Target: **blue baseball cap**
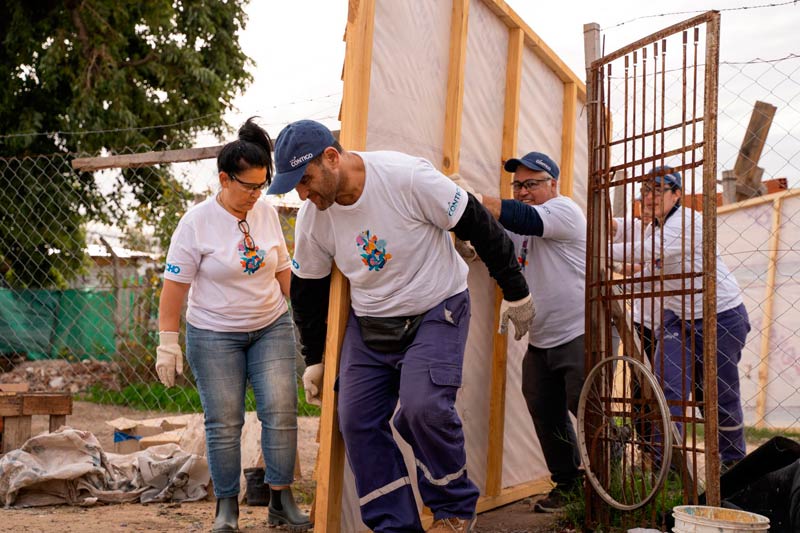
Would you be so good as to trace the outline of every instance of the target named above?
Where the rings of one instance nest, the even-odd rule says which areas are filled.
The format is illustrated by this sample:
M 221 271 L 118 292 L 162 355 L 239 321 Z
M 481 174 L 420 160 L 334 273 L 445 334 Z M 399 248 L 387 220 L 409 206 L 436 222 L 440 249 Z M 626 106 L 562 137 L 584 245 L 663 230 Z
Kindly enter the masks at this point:
M 329 129 L 323 125 L 313 120 L 300 120 L 287 125 L 279 134 L 275 143 L 275 158 L 276 172 L 266 194 L 284 194 L 294 189 L 301 179 L 309 162 L 319 155 L 328 147 L 335 143 L 335 139 Z
M 648 176 L 653 176 L 655 183 L 666 184 L 678 188 L 682 188 L 682 178 L 680 173 L 673 168 L 665 165 L 666 166 L 656 166 L 645 175 Z
M 534 171 L 542 171 L 546 172 L 556 180 L 559 176 L 559 167 L 550 157 L 545 154 L 538 152 L 531 152 L 522 157 L 510 159 L 505 163 L 504 167 L 507 172 L 516 172 L 519 166 L 522 165 Z

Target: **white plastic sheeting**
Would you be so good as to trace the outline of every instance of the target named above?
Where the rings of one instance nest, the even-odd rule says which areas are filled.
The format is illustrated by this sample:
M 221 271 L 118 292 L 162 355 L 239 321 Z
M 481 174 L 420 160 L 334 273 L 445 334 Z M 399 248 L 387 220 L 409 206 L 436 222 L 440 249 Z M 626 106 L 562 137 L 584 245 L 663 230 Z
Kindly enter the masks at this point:
M 429 159 L 436 167 L 442 165 L 452 2 L 437 0 L 376 0 L 366 145 L 367 150 L 397 150 Z M 482 0 L 470 0 L 468 20 L 459 171 L 478 192 L 498 196 L 502 164 L 501 156 L 509 30 Z M 471 263 L 468 281 L 472 303 L 472 316 L 457 408 L 464 424 L 469 477 L 484 491 L 487 466 L 495 286 L 482 262 Z M 523 51 L 518 140 L 519 156 L 533 150 L 547 152 L 555 161 L 561 161 L 562 146 L 563 83 L 527 45 Z M 549 476 L 521 391 L 521 363 L 527 344 L 509 338 L 502 486 L 508 487 Z M 587 159 L 586 113 L 577 117 L 575 150 L 574 197 L 585 208 Z M 367 530 L 360 520 L 352 473 L 345 465 L 341 531 L 353 532 Z M 411 448 L 397 436 L 416 492 L 416 474 Z M 584 105 L 579 99 L 577 109 L 581 111 Z
M 797 332 L 800 321 L 800 281 L 796 275 L 800 270 L 800 256 L 796 252 L 800 247 L 800 196 L 782 199 L 780 235 L 778 246 L 776 278 L 773 295 L 767 294 L 767 277 L 769 268 L 774 207 L 772 202 L 766 203 L 718 214 L 718 242 L 722 257 L 736 278 L 742 291 L 752 327 L 739 365 L 742 399 L 746 425 L 750 426 L 759 421 L 758 406 L 761 385 L 759 381 L 762 336 L 768 332 L 769 340 L 766 364 L 768 370 L 764 410 L 766 427 L 783 428 L 797 425 L 800 415 L 800 393 L 796 384 L 800 378 L 800 337 Z M 769 297 L 773 299 L 772 322 L 764 325 L 764 310 Z

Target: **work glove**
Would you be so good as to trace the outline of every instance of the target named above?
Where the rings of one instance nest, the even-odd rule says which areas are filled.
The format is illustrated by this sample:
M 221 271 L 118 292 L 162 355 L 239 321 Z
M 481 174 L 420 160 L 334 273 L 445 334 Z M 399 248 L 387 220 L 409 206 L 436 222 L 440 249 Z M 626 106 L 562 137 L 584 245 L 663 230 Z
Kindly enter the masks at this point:
M 324 367 L 323 363 L 317 363 L 306 368 L 303 375 L 303 384 L 305 391 L 306 402 L 313 405 L 321 406 L 321 393 L 324 371 Z
M 523 299 L 511 302 L 504 299 L 501 304 L 500 309 L 500 322 L 499 333 L 504 335 L 507 331 L 509 319 L 513 323 L 515 330 L 515 340 L 519 340 L 528 333 L 532 321 L 535 315 L 535 311 L 530 293 Z
M 477 259 L 477 253 L 476 251 L 469 241 L 464 241 L 455 236 L 454 243 L 455 249 L 465 262 L 469 263 Z M 448 176 L 457 186 L 476 197 L 481 202 L 481 198 L 459 173 L 455 173 Z
M 182 374 L 183 370 L 183 357 L 181 348 L 178 342 L 179 332 L 173 332 L 163 331 L 159 333 L 159 345 L 157 348 L 156 370 L 161 383 L 168 387 L 174 386 L 176 374 Z

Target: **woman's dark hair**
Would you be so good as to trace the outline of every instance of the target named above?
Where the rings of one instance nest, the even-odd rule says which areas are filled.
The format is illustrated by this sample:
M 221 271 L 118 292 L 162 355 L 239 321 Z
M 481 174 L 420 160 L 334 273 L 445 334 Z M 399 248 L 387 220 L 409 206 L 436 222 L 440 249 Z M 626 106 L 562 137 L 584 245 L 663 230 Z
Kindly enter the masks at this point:
M 266 168 L 267 184 L 271 183 L 273 173 L 272 154 L 272 142 L 266 131 L 254 122 L 256 117 L 250 117 L 241 127 L 238 132 L 238 139 L 224 145 L 218 155 L 217 160 L 218 171 L 236 174 L 251 168 Z

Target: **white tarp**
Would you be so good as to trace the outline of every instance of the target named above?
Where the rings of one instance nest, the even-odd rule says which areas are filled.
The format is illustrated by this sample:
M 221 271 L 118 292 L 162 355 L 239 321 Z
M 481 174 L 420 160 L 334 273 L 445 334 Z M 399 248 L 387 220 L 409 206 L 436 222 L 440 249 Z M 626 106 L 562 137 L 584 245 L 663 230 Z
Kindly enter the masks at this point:
M 0 500 L 4 506 L 24 507 L 63 504 L 87 506 L 99 503 L 118 503 L 139 501 L 143 503 L 193 501 L 205 499 L 210 478 L 206 458 L 185 452 L 174 444 L 165 444 L 127 455 L 105 453 L 92 433 L 62 426 L 58 432 L 44 433 L 28 440 L 20 449 L 9 452 L 0 459 Z
M 718 243 L 722 256 L 741 287 L 752 327 L 739 366 L 743 407 L 746 425 L 753 425 L 760 420 L 757 409 L 762 385 L 759 380 L 762 336 L 768 332 L 769 340 L 766 363 L 767 368 L 764 413 L 764 421 L 768 427 L 781 428 L 795 426 L 800 418 L 800 393 L 796 384 L 800 378 L 800 285 L 798 275 L 800 265 L 800 197 L 782 199 L 780 234 L 778 245 L 776 278 L 773 295 L 767 293 L 767 280 L 770 257 L 774 207 L 772 202 L 755 205 L 718 215 Z M 766 303 L 771 296 L 773 300 L 772 320 L 770 324 L 763 323 Z

